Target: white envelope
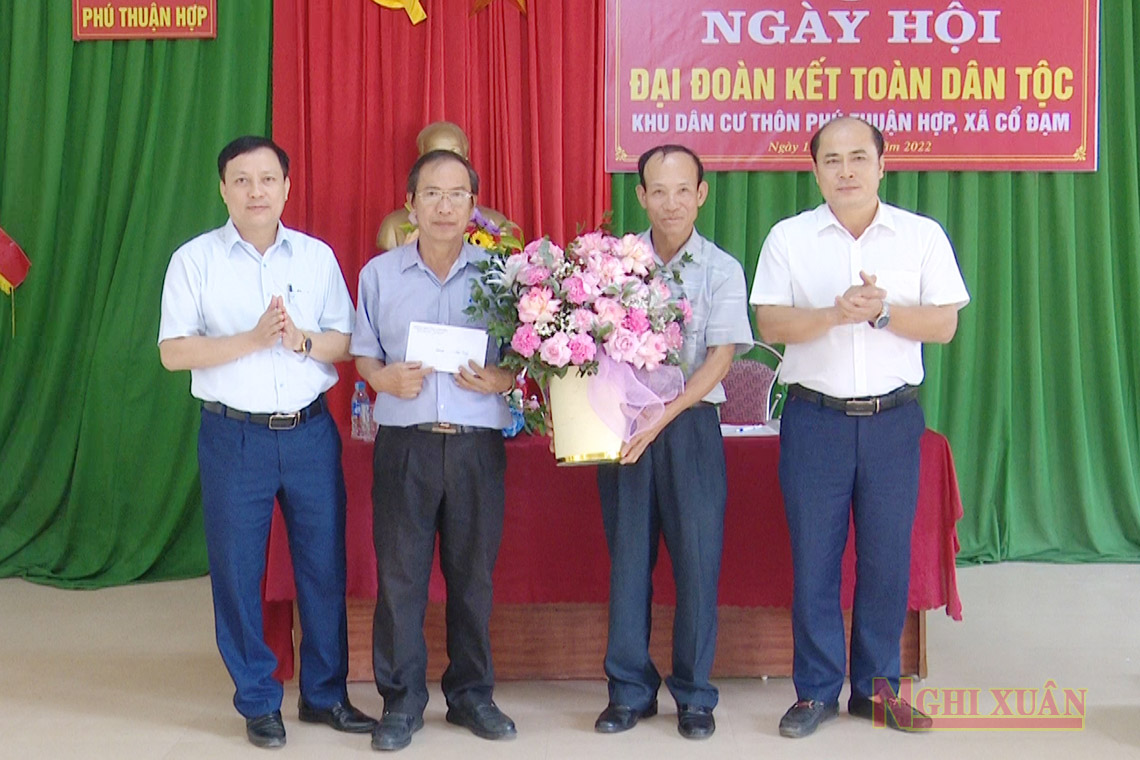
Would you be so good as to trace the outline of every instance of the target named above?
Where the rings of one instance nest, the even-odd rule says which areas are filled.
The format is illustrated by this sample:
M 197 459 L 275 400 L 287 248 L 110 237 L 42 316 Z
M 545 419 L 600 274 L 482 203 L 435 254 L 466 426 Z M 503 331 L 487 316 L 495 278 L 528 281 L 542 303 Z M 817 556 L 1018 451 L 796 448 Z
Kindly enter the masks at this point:
M 484 366 L 489 338 L 485 330 L 414 321 L 409 324 L 409 329 L 405 361 L 409 362 L 418 361 L 438 372 L 457 374 L 460 366 L 467 367 L 469 360 L 473 360 L 478 366 Z

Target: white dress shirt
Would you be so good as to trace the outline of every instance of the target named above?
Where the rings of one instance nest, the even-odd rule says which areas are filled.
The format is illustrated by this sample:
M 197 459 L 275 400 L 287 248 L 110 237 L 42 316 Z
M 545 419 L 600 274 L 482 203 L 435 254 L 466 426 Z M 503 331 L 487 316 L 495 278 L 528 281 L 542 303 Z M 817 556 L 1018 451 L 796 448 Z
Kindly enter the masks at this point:
M 275 242 L 263 255 L 241 238 L 231 219 L 226 225 L 192 239 L 174 252 L 167 270 L 162 297 L 158 342 L 186 336 L 226 337 L 247 331 L 255 326 L 274 296 L 282 296 L 288 313 L 298 329 L 310 334 L 330 330 L 351 334 L 353 307 L 341 270 L 331 248 L 324 242 L 279 224 Z M 219 366 L 191 370 L 191 394 L 199 399 L 218 402 L 241 411 L 257 413 L 292 412 L 305 408 L 338 380 L 334 366 L 294 352 L 280 342 Z
M 970 300 L 950 243 L 942 227 L 933 220 L 881 202 L 872 223 L 857 240 L 838 221 L 826 203 L 774 225 L 762 248 L 750 298 L 750 304 L 821 308 L 830 307 L 850 286 L 862 284 L 860 270 L 877 277 L 876 285 L 887 291 L 886 302 L 892 305 L 965 305 Z M 789 384 L 797 383 L 822 393 L 844 399 L 884 394 L 900 386 L 921 384 L 924 374 L 920 342 L 902 337 L 886 329 L 876 330 L 866 323 L 835 326 L 813 341 L 786 345 L 780 380 Z

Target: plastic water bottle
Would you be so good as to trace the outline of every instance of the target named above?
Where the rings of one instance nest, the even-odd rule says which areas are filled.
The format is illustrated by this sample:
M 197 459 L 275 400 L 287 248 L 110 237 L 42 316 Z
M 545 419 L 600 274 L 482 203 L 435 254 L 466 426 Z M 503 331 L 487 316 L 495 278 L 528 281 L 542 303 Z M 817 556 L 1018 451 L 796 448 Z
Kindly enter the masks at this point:
M 351 411 L 352 439 L 368 441 L 372 440 L 375 433 L 372 416 L 372 404 L 364 381 L 357 381 L 351 401 Z

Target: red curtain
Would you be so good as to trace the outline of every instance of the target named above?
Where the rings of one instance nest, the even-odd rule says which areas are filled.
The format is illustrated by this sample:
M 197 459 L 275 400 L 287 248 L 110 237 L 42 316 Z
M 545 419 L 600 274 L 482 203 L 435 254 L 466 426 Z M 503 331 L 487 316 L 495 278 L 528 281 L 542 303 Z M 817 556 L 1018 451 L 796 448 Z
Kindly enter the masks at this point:
M 458 123 L 469 135 L 472 161 L 481 178 L 480 204 L 497 209 L 521 225 L 527 239 L 547 233 L 563 244 L 579 225 L 596 226 L 609 204 L 609 184 L 602 168 L 603 145 L 604 3 L 600 0 L 544 0 L 529 3 L 526 15 L 504 0 L 471 17 L 471 0 L 424 0 L 427 20 L 413 27 L 404 11 L 385 9 L 368 0 L 274 0 L 272 135 L 291 156 L 291 194 L 284 222 L 323 239 L 334 248 L 354 299 L 359 270 L 375 254 L 374 237 L 384 215 L 404 203 L 406 175 L 416 156 L 415 136 L 425 124 L 442 118 Z M 353 372 L 347 367 L 331 399 L 340 421 L 345 422 Z

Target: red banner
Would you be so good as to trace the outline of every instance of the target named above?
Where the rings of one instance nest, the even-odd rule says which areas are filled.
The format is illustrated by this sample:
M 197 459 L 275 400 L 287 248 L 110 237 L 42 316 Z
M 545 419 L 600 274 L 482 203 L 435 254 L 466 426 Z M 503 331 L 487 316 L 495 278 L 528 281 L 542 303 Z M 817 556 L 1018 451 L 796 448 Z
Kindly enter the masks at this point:
M 73 40 L 193 38 L 217 38 L 216 0 L 162 0 L 146 3 L 139 0 L 73 0 Z
M 1097 163 L 1099 0 L 982 0 L 944 4 L 918 0 L 906 4 L 876 0 L 739 0 L 727 6 L 708 0 L 607 0 L 606 171 L 634 171 L 639 153 L 659 143 L 681 142 L 700 154 L 710 170 L 806 170 L 810 165 L 809 139 L 818 128 L 837 115 L 858 115 L 877 125 L 886 136 L 889 167 L 906 170 L 1096 171 Z

